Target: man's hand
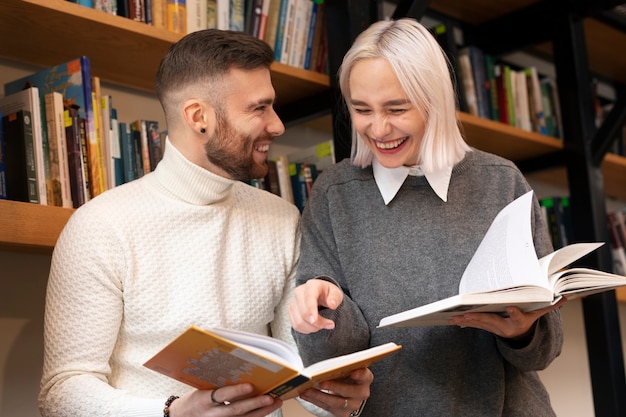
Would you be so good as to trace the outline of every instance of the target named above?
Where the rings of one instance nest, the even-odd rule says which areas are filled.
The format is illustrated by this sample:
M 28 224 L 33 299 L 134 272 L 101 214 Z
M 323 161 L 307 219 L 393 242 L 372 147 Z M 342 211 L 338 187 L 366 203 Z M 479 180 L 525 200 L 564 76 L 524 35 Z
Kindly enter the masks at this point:
M 248 383 L 222 387 L 215 390 L 196 390 L 172 402 L 169 408 L 169 413 L 170 417 L 209 417 L 230 416 L 263 417 L 280 408 L 283 404 L 282 400 L 274 399 L 267 395 L 259 396 L 248 398 L 247 397 L 253 390 L 253 386 Z
M 320 306 L 335 310 L 341 303 L 344 295 L 342 290 L 334 284 L 330 282 L 318 279 L 312 279 L 294 289 L 294 296 L 289 306 L 289 316 L 293 329 L 304 334 L 314 333 L 320 330 L 325 329 L 329 330 L 334 329 L 334 322 L 319 315 L 317 310 Z
M 337 417 L 348 417 L 354 410 L 358 410 L 363 402 L 369 398 L 370 394 L 370 386 L 374 378 L 372 372 L 367 368 L 362 368 L 352 372 L 348 378 L 337 380 L 328 381 L 321 383 L 319 389 L 310 389 L 301 394 L 300 398 L 316 405 L 330 412 Z

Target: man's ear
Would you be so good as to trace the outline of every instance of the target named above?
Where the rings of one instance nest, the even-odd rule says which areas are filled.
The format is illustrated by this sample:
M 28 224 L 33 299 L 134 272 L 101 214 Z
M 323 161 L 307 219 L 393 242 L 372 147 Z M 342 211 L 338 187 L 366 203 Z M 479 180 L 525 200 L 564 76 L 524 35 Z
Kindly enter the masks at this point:
M 205 102 L 198 99 L 188 99 L 183 106 L 183 115 L 186 123 L 189 128 L 194 131 L 195 134 L 204 135 L 211 135 L 215 125 L 215 113 L 213 107 Z

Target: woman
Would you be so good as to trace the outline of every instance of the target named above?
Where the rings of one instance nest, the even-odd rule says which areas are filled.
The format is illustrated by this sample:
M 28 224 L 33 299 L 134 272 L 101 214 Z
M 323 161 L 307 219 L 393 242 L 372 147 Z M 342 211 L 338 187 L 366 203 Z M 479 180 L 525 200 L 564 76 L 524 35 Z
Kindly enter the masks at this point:
M 463 140 L 456 117 L 454 91 L 445 55 L 427 29 L 412 19 L 377 22 L 360 35 L 344 58 L 339 74 L 340 87 L 349 109 L 353 128 L 353 156 L 327 169 L 318 177 L 302 218 L 302 242 L 295 294 L 289 309 L 296 342 L 307 363 L 391 341 L 403 345 L 403 350 L 371 367 L 375 377 L 363 416 L 554 416 L 548 395 L 536 372 L 547 367 L 562 350 L 562 330 L 558 306 L 526 313 L 510 306 L 507 317 L 483 312 L 456 316 L 448 326 L 393 329 L 375 328 L 383 317 L 457 294 L 461 275 L 496 214 L 511 201 L 530 190 L 524 176 L 511 161 L 469 147 Z M 532 229 L 538 257 L 553 251 L 536 197 L 533 202 Z

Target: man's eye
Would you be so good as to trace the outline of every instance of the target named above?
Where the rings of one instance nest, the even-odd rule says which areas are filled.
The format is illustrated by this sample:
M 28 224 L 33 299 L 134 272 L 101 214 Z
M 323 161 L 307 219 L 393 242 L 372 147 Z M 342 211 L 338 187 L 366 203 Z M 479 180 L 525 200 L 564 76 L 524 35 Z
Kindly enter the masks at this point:
M 371 111 L 367 109 L 362 109 L 356 108 L 354 109 L 355 113 L 360 114 L 367 114 Z

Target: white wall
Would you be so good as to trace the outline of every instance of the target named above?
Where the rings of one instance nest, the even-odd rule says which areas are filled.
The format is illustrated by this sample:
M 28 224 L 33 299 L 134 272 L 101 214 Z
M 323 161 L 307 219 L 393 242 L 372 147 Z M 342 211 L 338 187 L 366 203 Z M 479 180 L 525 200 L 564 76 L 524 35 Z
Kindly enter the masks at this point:
M 0 336 L 0 416 L 29 417 L 38 415 L 36 401 L 42 364 L 42 321 L 46 282 L 51 256 L 8 252 L 0 252 Z M 581 303 L 574 301 L 562 308 L 566 339 L 563 353 L 541 376 L 548 388 L 558 416 L 587 417 L 593 415 L 593 404 L 589 374 Z M 149 94 L 129 94 L 126 90 L 103 84 L 103 93 L 113 95 L 113 104 L 118 110 L 119 121 L 129 122 L 141 118 L 156 119 L 165 126 L 161 109 L 156 100 Z M 309 145 L 328 138 L 324 134 L 309 128 L 299 129 L 293 128 L 277 141 L 272 150 L 272 154 L 288 153 L 303 145 Z M 0 60 L 0 85 L 29 73 L 33 69 L 16 63 Z M 285 405 L 285 417 L 300 417 L 309 416 L 294 400 Z M 540 184 L 532 184 L 540 196 L 565 195 L 565 190 L 553 189 Z M 620 304 L 620 313 L 622 345 L 626 347 L 626 304 Z M 608 210 L 624 207 L 624 202 L 607 202 Z

